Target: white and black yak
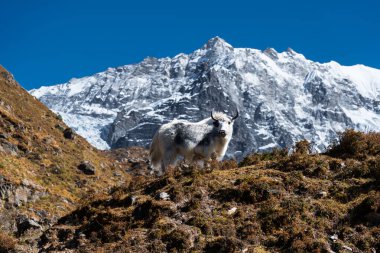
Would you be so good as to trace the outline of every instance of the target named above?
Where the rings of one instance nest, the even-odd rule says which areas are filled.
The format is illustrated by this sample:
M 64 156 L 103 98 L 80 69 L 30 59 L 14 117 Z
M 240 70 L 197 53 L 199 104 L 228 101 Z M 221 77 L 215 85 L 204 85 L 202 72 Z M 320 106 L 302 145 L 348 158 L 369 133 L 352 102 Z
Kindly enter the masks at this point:
M 195 162 L 201 160 L 209 160 L 214 154 L 218 160 L 221 160 L 225 154 L 229 143 L 232 137 L 234 120 L 238 117 L 238 111 L 234 117 L 229 117 L 225 114 L 220 112 L 211 113 L 211 117 L 198 122 L 191 122 L 184 120 L 174 120 L 166 124 L 162 125 L 154 136 L 150 148 L 150 161 L 152 169 L 160 174 L 164 172 L 169 165 L 175 165 L 179 157 L 183 157 L 188 162 Z

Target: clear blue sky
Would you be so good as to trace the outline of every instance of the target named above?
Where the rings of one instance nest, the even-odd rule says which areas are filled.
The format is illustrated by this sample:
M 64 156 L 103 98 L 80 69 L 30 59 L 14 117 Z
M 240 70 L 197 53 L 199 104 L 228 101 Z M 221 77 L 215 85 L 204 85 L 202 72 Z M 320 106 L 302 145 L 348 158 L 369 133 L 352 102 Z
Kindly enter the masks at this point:
M 247 47 L 261 49 L 273 46 L 278 52 L 290 47 L 314 61 L 324 62 L 335 60 L 344 65 L 364 64 L 373 67 L 380 68 L 380 1 L 359 0 L 277 1 L 270 0 L 262 1 L 208 1 L 204 0 L 180 1 L 166 1 L 162 0 L 146 1 L 109 0 L 105 1 L 31 0 L 0 0 L 0 64 L 12 72 L 20 83 L 27 89 L 65 82 L 74 77 L 80 77 L 93 74 L 109 68 L 138 62 L 148 56 L 160 57 L 173 56 L 181 52 L 189 53 L 200 47 L 209 39 L 215 36 L 220 36 L 235 47 Z

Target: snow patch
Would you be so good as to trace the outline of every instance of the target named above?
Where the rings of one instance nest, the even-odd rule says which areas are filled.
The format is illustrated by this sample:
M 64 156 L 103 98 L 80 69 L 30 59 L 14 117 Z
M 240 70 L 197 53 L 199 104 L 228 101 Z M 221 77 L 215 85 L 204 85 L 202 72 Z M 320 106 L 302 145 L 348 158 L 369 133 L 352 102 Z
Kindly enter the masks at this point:
M 352 80 L 355 86 L 362 96 L 370 98 L 379 98 L 380 90 L 380 70 L 372 68 L 362 65 L 355 65 L 353 66 L 341 66 L 341 68 L 346 75 Z
M 64 122 L 75 130 L 76 133 L 82 136 L 92 145 L 99 149 L 104 150 L 110 149 L 110 147 L 105 140 L 101 139 L 100 134 L 101 136 L 101 129 L 106 126 L 113 122 L 113 118 L 105 118 L 103 119 L 95 117 L 79 115 L 74 115 L 66 113 L 60 112 L 55 112 L 60 115 L 61 115 Z

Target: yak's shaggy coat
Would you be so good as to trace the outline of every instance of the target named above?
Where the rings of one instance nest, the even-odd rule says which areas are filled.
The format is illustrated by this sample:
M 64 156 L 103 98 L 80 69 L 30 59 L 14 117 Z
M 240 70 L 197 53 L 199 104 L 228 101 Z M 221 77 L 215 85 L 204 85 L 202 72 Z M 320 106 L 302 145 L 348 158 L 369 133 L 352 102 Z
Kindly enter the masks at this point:
M 178 157 L 182 157 L 187 161 L 195 161 L 199 160 L 210 159 L 213 153 L 215 154 L 218 160 L 221 160 L 225 154 L 229 143 L 232 137 L 234 119 L 236 119 L 238 114 L 232 118 L 230 118 L 224 113 L 217 112 L 212 114 L 211 117 L 195 123 L 182 120 L 174 120 L 161 126 L 154 137 L 150 149 L 150 160 L 153 170 L 160 172 L 164 172 L 169 165 L 175 165 Z

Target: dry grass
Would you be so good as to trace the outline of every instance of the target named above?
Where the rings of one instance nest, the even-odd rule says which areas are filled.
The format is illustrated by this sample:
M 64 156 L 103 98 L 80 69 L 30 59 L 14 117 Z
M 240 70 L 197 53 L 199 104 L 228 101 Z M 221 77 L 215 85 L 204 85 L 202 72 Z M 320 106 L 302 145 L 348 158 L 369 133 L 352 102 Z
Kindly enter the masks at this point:
M 74 250 L 92 250 L 98 247 L 112 251 L 122 248 L 127 248 L 134 252 L 140 251 L 159 252 L 238 252 L 246 250 L 250 252 L 314 252 L 343 251 L 346 246 L 358 252 L 368 252 L 372 249 L 380 250 L 379 236 L 380 196 L 376 177 L 377 156 L 369 156 L 365 158 L 345 160 L 327 155 L 317 155 L 309 154 L 308 142 L 301 142 L 296 148 L 296 152 L 290 154 L 285 150 L 276 150 L 271 153 L 250 155 L 237 167 L 235 161 L 228 161 L 217 164 L 211 162 L 212 170 L 198 170 L 194 166 L 171 169 L 166 175 L 159 178 L 137 177 L 135 181 L 122 188 L 115 188 L 111 194 L 88 204 L 60 220 L 56 226 L 47 232 L 43 246 L 50 250 L 55 250 L 63 245 L 73 245 Z M 53 239 L 63 229 L 70 228 L 70 240 L 57 241 Z M 77 235 L 82 233 L 87 243 L 81 246 L 73 242 L 80 240 Z M 159 196 L 163 191 L 169 195 L 169 199 L 163 199 Z M 362 173 L 357 172 L 364 164 L 368 167 Z M 330 239 L 334 234 L 339 239 Z

